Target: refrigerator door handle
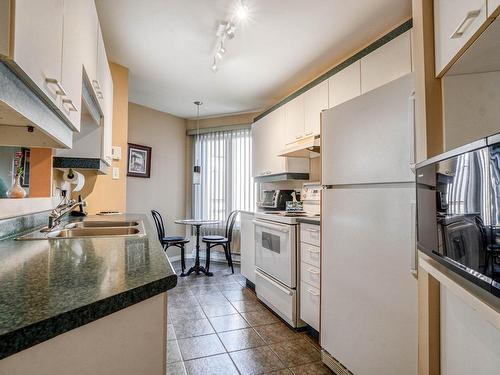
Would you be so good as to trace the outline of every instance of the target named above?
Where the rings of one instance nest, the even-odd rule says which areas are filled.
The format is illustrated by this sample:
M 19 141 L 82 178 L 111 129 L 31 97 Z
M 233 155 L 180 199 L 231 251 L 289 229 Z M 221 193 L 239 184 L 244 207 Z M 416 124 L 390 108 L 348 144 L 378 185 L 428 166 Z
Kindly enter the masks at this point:
M 408 99 L 409 103 L 409 119 L 410 133 L 412 137 L 410 144 L 410 151 L 409 157 L 410 163 L 410 167 L 413 172 L 415 172 L 415 162 L 416 156 L 415 158 L 416 143 L 415 145 L 416 139 L 416 131 L 415 127 L 416 123 L 415 118 L 415 103 L 416 99 L 415 96 L 415 92 L 412 92 Z
M 411 245 L 410 248 L 410 270 L 412 274 L 416 276 L 417 272 L 417 257 L 416 234 L 416 203 L 411 201 L 410 212 L 411 216 L 410 225 L 411 223 L 410 234 Z
M 321 190 L 326 190 L 333 189 L 333 185 L 321 185 Z

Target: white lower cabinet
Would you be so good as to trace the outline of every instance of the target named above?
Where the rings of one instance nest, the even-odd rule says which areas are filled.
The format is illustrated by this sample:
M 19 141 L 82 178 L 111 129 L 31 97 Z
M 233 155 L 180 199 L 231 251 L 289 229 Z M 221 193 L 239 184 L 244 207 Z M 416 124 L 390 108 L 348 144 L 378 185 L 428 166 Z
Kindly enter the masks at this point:
M 249 212 L 241 212 L 240 217 L 240 227 L 241 239 L 240 243 L 241 263 L 241 274 L 248 280 L 255 284 L 255 253 L 254 226 L 253 222 L 254 214 Z
M 320 326 L 321 275 L 320 264 L 321 255 L 320 250 L 320 225 L 301 223 L 300 226 L 300 309 L 300 319 L 319 332 Z
M 300 317 L 303 321 L 307 323 L 316 330 L 319 331 L 320 323 L 320 290 L 311 286 L 304 282 L 301 282 L 300 287 Z

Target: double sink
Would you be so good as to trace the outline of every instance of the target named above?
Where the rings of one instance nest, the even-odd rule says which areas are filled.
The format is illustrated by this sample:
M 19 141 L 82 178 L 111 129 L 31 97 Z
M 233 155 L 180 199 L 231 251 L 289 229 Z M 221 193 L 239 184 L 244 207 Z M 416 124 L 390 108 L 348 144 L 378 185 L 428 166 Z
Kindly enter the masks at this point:
M 39 240 L 80 238 L 99 237 L 122 237 L 141 236 L 146 235 L 142 221 L 82 221 L 80 222 L 70 223 L 59 229 L 54 229 L 50 231 L 43 230 L 38 230 L 17 238 L 17 240 Z

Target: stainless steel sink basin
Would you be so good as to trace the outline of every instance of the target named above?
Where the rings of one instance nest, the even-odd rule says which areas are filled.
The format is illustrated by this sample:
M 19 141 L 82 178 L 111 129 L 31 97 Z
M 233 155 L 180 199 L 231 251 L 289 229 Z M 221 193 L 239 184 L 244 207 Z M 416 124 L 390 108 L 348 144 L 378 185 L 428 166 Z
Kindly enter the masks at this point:
M 49 232 L 42 230 L 38 230 L 17 238 L 17 240 L 51 240 L 64 239 L 81 238 L 122 237 L 144 236 L 146 234 L 142 221 L 82 221 L 84 222 L 70 223 L 63 228 L 55 229 Z
M 135 221 L 83 221 L 81 222 L 71 223 L 65 226 L 66 229 L 81 228 L 114 228 L 131 227 L 135 227 L 139 225 L 139 222 Z
M 91 237 L 102 237 L 129 236 L 138 235 L 142 232 L 137 228 L 110 227 L 105 228 L 101 227 L 99 228 L 93 227 L 95 228 L 85 228 L 65 229 L 58 231 L 51 232 L 47 234 L 47 238 L 68 238 Z

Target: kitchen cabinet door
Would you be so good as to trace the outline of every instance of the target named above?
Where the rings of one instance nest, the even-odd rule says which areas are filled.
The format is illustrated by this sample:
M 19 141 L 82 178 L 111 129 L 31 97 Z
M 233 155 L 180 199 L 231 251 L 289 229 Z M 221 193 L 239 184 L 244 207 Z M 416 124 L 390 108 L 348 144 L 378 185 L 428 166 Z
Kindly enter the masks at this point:
M 101 29 L 99 27 L 97 38 L 97 79 L 91 83 L 94 89 L 100 105 L 102 110 L 104 111 L 104 101 L 106 100 L 104 94 L 104 89 L 105 81 L 108 75 L 109 65 L 108 61 Z
M 91 84 L 94 84 L 97 80 L 97 57 L 98 43 L 99 23 L 94 0 L 77 0 L 80 4 L 80 15 L 79 26 L 81 30 L 82 38 L 82 44 L 80 48 L 82 52 L 84 69 Z
M 252 144 L 252 176 L 255 177 L 261 176 L 266 174 L 266 170 L 264 165 L 265 155 L 265 146 L 266 138 L 265 140 L 266 123 L 268 118 L 267 116 L 253 123 L 251 128 Z
M 245 278 L 255 284 L 255 251 L 254 228 L 253 220 L 254 216 L 253 213 L 242 212 L 240 216 L 241 246 L 240 244 L 241 260 L 241 273 Z
M 304 109 L 305 113 L 304 134 L 306 136 L 316 134 L 320 134 L 321 111 L 328 108 L 328 80 L 325 80 L 304 93 Z
M 492 16 L 499 13 L 500 4 L 500 0 L 488 0 L 487 4 L 488 8 L 488 17 Z
M 292 143 L 304 136 L 304 123 L 305 119 L 304 104 L 304 94 L 302 94 L 292 100 L 284 105 L 285 117 L 285 127 L 284 132 L 281 136 L 285 135 L 285 143 L 288 144 Z
M 410 32 L 408 31 L 362 58 L 360 62 L 361 78 L 361 92 L 365 93 L 411 72 L 412 71 L 411 60 L 411 51 Z
M 360 95 L 361 95 L 361 64 L 359 59 L 357 61 L 340 71 L 336 74 L 329 78 L 328 82 L 329 90 L 329 106 L 330 108 L 349 100 Z
M 86 35 L 88 31 L 85 26 L 88 21 L 87 17 L 91 15 L 85 13 L 86 8 L 90 8 L 88 4 L 94 2 L 87 0 L 73 0 L 64 2 L 64 20 L 63 37 L 62 60 L 62 71 L 61 82 L 66 91 L 66 95 L 63 99 L 61 107 L 62 111 L 70 121 L 76 131 L 80 131 L 81 107 L 81 102 L 84 53 L 88 52 L 89 47 L 86 43 L 91 44 Z M 93 44 L 94 50 L 96 45 L 96 39 Z
M 106 74 L 103 78 L 102 83 L 102 95 L 103 99 L 102 103 L 103 117 L 103 150 L 104 160 L 107 164 L 111 165 L 112 161 L 112 140 L 113 118 L 113 83 L 110 69 L 108 64 Z
M 465 48 L 467 43 L 473 35 L 487 19 L 486 0 L 434 0 L 434 26 L 435 48 L 435 66 L 436 76 L 442 76 L 448 68 L 455 60 L 460 51 Z
M 63 0 L 15 0 L 14 39 L 14 50 L 12 58 L 15 62 L 56 106 L 60 105 L 61 81 L 62 42 L 63 30 Z
M 268 128 L 267 132 L 265 136 L 266 141 L 265 152 L 266 158 L 265 162 L 266 170 L 272 174 L 282 173 L 286 171 L 285 164 L 286 158 L 277 155 L 281 153 L 285 146 L 283 138 L 285 123 L 285 112 L 284 105 L 269 114 L 267 126 Z

